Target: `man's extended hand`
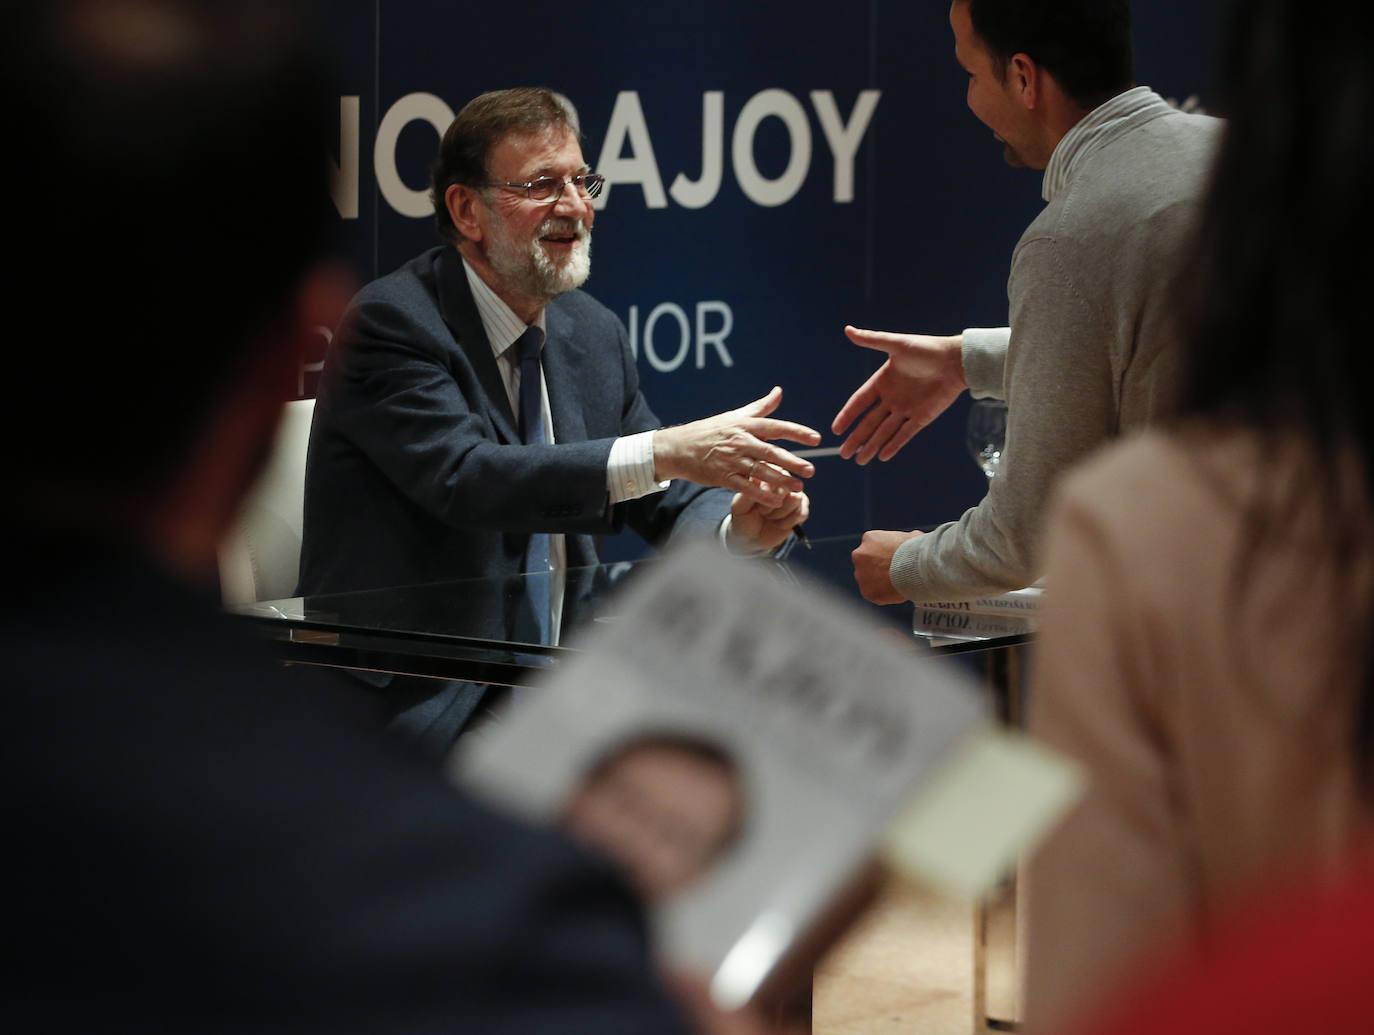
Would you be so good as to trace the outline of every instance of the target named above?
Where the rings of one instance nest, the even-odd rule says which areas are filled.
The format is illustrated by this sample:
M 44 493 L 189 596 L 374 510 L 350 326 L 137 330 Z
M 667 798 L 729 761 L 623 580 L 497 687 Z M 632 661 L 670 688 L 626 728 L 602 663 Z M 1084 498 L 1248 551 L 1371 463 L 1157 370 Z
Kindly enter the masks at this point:
M 659 429 L 654 436 L 654 462 L 658 479 L 683 478 L 699 484 L 730 488 L 762 505 L 776 504 L 779 490 L 795 493 L 803 488 L 800 479 L 814 474 L 814 465 L 767 440 L 783 439 L 813 446 L 820 442 L 820 433 L 808 427 L 768 416 L 781 404 L 782 388 L 774 387 L 767 395 L 740 408 L 681 425 Z
M 860 546 L 853 551 L 851 555 L 854 566 L 854 575 L 864 599 L 876 604 L 894 604 L 903 602 L 905 598 L 891 583 L 890 568 L 895 551 L 905 542 L 924 533 L 917 531 L 908 532 L 881 530 L 874 530 L 864 533 Z
M 731 505 L 731 518 L 728 538 L 730 546 L 744 550 L 768 550 L 782 543 L 792 532 L 793 526 L 804 523 L 809 515 L 809 499 L 804 492 L 774 494 L 772 505 L 761 503 L 740 493 L 736 494 Z
M 844 332 L 855 344 L 887 353 L 887 360 L 847 401 L 831 424 L 834 434 L 842 434 L 863 413 L 863 418 L 839 448 L 841 457 L 853 457 L 863 466 L 876 457 L 888 461 L 920 431 L 948 407 L 967 386 L 962 363 L 962 335 L 944 337 L 863 330 L 847 325 Z

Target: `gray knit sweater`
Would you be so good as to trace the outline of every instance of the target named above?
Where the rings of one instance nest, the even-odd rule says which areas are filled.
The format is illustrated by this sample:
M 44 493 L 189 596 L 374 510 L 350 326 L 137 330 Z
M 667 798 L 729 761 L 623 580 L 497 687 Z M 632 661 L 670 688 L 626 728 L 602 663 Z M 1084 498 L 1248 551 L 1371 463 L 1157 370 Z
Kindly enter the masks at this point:
M 1146 87 L 1135 87 L 1087 114 L 1058 144 L 1045 171 L 1043 193 L 1047 205 L 1023 235 L 1014 252 L 1008 285 L 1010 328 L 965 330 L 962 362 L 973 396 L 1005 399 L 1008 404 L 1007 442 L 986 498 L 958 519 L 901 545 L 890 568 L 894 587 L 914 601 L 967 599 L 1030 585 L 1039 575 L 1042 522 L 1053 481 L 1065 468 L 1110 438 L 1147 423 L 1171 403 L 1180 369 L 1180 346 L 1171 323 L 1174 272 L 1189 245 L 1222 125 L 1218 119 L 1179 112 Z

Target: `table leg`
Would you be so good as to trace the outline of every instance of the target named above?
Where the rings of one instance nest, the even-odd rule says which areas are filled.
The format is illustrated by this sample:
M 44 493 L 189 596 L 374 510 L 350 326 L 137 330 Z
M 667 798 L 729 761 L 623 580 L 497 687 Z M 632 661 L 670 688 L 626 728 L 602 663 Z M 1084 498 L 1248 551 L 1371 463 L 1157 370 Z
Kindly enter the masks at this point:
M 1018 949 L 1017 877 L 1013 869 L 994 890 L 977 903 L 975 911 L 973 996 L 975 1033 L 981 1035 L 988 1031 L 1019 1031 L 1020 963 Z M 1021 651 L 1018 645 L 986 652 L 984 676 L 991 695 L 995 716 L 1000 723 L 1012 728 L 1024 728 L 1024 710 Z

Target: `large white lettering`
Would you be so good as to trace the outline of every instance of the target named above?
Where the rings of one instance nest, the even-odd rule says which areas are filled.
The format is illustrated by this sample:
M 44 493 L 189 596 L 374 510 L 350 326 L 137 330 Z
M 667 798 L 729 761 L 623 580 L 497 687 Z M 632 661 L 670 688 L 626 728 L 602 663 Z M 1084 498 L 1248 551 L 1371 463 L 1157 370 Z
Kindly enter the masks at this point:
M 713 348 L 721 366 L 732 367 L 734 362 L 725 341 L 733 330 L 733 314 L 730 306 L 722 300 L 696 302 L 694 327 L 683 307 L 673 302 L 664 302 L 655 306 L 644 321 L 642 336 L 645 357 L 656 372 L 668 373 L 678 370 L 695 348 L 695 369 L 703 369 L 706 365 L 708 347 Z M 627 324 L 632 354 L 638 357 L 641 337 L 638 305 L 630 305 Z M 661 328 L 665 323 L 669 328 L 676 324 L 676 331 L 667 331 L 673 342 L 669 345 Z M 710 327 L 711 317 L 720 317 L 719 326 Z
M 707 207 L 718 197 L 724 180 L 726 138 L 725 93 L 710 90 L 702 93 L 700 175 L 693 180 L 687 171 L 678 171 L 667 191 L 638 91 L 621 91 L 616 97 L 595 168 L 607 177 L 607 187 L 593 204 L 599 209 L 606 207 L 614 188 L 638 186 L 649 209 L 666 209 L 670 200 L 687 210 Z M 750 97 L 741 108 L 730 134 L 730 167 L 744 195 L 756 204 L 774 208 L 793 199 L 807 180 L 813 157 L 813 130 L 804 104 L 785 89 L 768 88 Z M 427 122 L 442 137 L 454 114 L 447 103 L 431 93 L 417 92 L 398 99 L 382 116 L 374 143 L 373 166 L 381 197 L 399 214 L 420 219 L 433 212 L 426 187 L 407 185 L 397 168 L 396 147 L 403 130 L 413 121 Z M 841 113 L 831 90 L 814 90 L 808 93 L 815 117 L 832 157 L 834 203 L 843 204 L 854 201 L 856 155 L 869 129 L 882 92 L 872 88 L 860 92 L 847 119 Z M 343 219 L 358 219 L 360 131 L 359 97 L 340 97 L 339 161 L 330 167 L 330 193 L 336 209 Z M 755 137 L 768 118 L 779 118 L 788 136 L 787 162 L 780 176 L 764 177 L 755 160 Z
M 722 365 L 726 367 L 733 367 L 733 360 L 726 347 L 725 340 L 733 329 L 733 314 L 730 306 L 722 301 L 713 300 L 698 303 L 696 309 L 697 359 L 698 370 L 705 365 L 705 348 L 708 344 L 715 348 Z M 717 329 L 707 331 L 707 313 L 713 313 L 722 317 L 722 323 Z
M 427 187 L 414 190 L 403 181 L 396 166 L 395 151 L 402 130 L 412 121 L 430 122 L 441 138 L 454 116 L 452 109 L 439 97 L 428 93 L 412 93 L 398 100 L 386 113 L 379 126 L 374 151 L 374 169 L 379 189 L 384 199 L 401 215 L 418 218 L 432 214 L 434 210 L 430 201 Z
M 714 200 L 719 191 L 723 177 L 723 151 L 724 93 L 717 91 L 709 91 L 703 95 L 702 142 L 702 172 L 699 180 L 692 182 L 681 172 L 674 180 L 670 190 L 671 197 L 682 207 L 695 209 L 704 207 Z
M 632 91 L 622 91 L 617 96 L 596 168 L 609 182 L 596 206 L 603 207 L 612 183 L 639 184 L 643 191 L 647 208 L 664 208 L 668 204 L 638 94 Z M 622 154 L 627 137 L 632 149 L 631 155 L 625 158 Z
M 860 93 L 847 125 L 842 120 L 831 92 L 817 90 L 810 94 L 817 116 L 834 159 L 834 202 L 839 203 L 852 202 L 854 197 L 854 166 L 856 152 L 876 109 L 880 94 L 879 90 L 865 90 Z
M 356 96 L 341 96 L 339 108 L 340 129 L 339 136 L 339 163 L 330 163 L 329 170 L 330 194 L 339 216 L 344 219 L 357 219 L 359 212 L 360 144 L 360 98 Z
M 732 155 L 735 174 L 743 192 L 757 204 L 770 207 L 781 205 L 795 196 L 804 182 L 811 160 L 812 138 L 805 110 L 792 95 L 780 89 L 768 89 L 757 94 L 746 103 L 736 123 L 732 143 Z M 787 130 L 790 140 L 790 158 L 784 172 L 775 180 L 763 178 L 754 162 L 754 137 L 761 122 L 769 116 L 780 118 Z
M 702 95 L 701 175 L 695 182 L 680 171 L 666 194 L 640 97 L 636 91 L 619 92 L 596 166 L 607 178 L 607 187 L 593 205 L 599 209 L 607 205 L 614 186 L 640 185 L 647 209 L 665 208 L 669 198 L 684 208 L 703 208 L 717 197 L 724 175 L 724 93 L 710 90 Z M 756 94 L 744 104 L 731 133 L 731 166 L 744 195 L 757 204 L 769 207 L 785 204 L 798 194 L 810 169 L 814 140 L 804 105 L 788 91 L 772 87 Z M 854 199 L 854 166 L 859 147 L 869 127 L 882 92 L 878 90 L 861 90 L 847 121 L 841 116 L 832 91 L 811 91 L 810 96 L 818 122 L 832 154 L 834 174 L 833 201 L 847 204 Z M 789 138 L 788 162 L 782 173 L 772 180 L 762 175 L 755 162 L 754 142 L 761 123 L 772 116 L 782 121 Z

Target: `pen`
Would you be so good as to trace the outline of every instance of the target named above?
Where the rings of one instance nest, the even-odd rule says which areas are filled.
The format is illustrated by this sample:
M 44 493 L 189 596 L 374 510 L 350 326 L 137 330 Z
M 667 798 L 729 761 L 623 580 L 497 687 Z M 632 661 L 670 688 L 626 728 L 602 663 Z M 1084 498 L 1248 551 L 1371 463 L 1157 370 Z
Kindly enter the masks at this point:
M 806 535 L 801 524 L 793 524 L 792 529 L 806 549 L 812 549 L 812 545 Z

